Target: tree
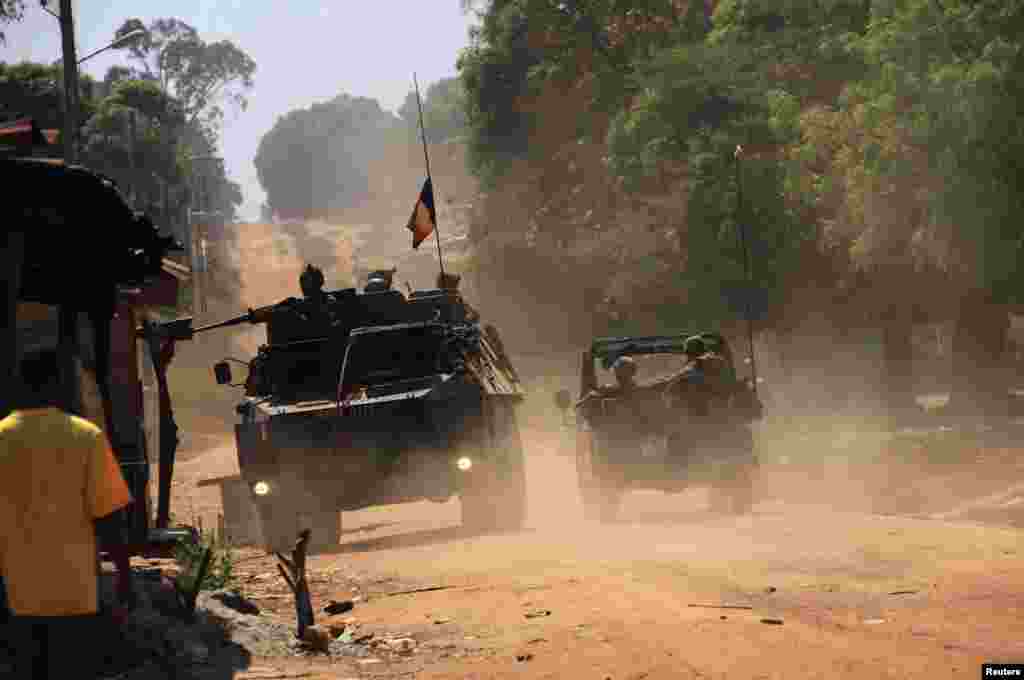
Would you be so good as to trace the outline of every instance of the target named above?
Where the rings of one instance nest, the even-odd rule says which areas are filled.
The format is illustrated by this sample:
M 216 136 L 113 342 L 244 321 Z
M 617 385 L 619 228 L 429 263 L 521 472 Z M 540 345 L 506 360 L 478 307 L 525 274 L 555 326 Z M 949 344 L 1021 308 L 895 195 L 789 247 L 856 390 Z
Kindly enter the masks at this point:
M 423 118 L 426 129 L 428 143 L 440 143 L 462 137 L 467 129 L 467 121 L 465 111 L 465 95 L 461 81 L 457 78 L 446 78 L 429 85 L 422 97 Z M 419 111 L 415 92 L 409 92 L 397 114 L 418 139 L 420 135 Z
M 871 147 L 870 167 L 876 175 L 891 183 L 911 177 L 928 177 L 917 194 L 918 226 L 916 242 L 930 246 L 935 260 L 963 293 L 949 302 L 952 309 L 959 303 L 954 351 L 956 393 L 953 399 L 965 406 L 991 408 L 1005 400 L 1006 381 L 1001 370 L 1009 324 L 1005 305 L 1022 303 L 1024 232 L 1018 219 L 1024 204 L 1020 160 L 1024 145 L 1024 86 L 1021 29 L 1024 25 L 1024 2 L 908 1 L 875 7 L 871 28 L 860 45 L 874 69 L 873 78 L 859 90 L 853 104 L 870 113 L 864 125 L 874 131 L 888 124 L 903 145 Z
M 22 20 L 24 12 L 24 0 L 0 0 L 0 25 Z M 3 44 L 7 41 L 4 32 L 0 29 L 0 44 Z
M 179 143 L 185 123 L 183 114 L 175 101 L 164 93 L 156 83 L 150 81 L 122 80 L 115 83 L 110 94 L 98 103 L 96 113 L 85 127 L 86 146 L 83 155 L 85 162 L 115 179 L 122 187 L 131 192 L 142 206 L 163 206 L 166 187 L 182 188 L 186 182 L 179 158 Z
M 260 182 L 267 195 L 267 203 L 275 215 L 287 219 L 334 214 L 357 205 L 368 198 L 369 180 L 366 168 L 368 161 L 379 153 L 381 145 L 394 134 L 400 122 L 398 118 L 382 109 L 376 100 L 343 94 L 327 102 L 316 104 L 307 109 L 296 109 L 281 117 L 261 139 L 255 160 Z
M 8 64 L 0 62 L 0 119 L 11 119 L 33 117 L 41 128 L 61 129 L 63 124 L 63 72 L 61 66 L 31 62 Z M 89 76 L 83 73 L 79 79 L 79 99 L 81 119 L 87 122 L 94 109 L 97 83 Z
M 179 101 L 186 118 L 186 127 L 200 131 L 215 146 L 224 117 L 223 103 L 227 102 L 242 110 L 246 109 L 248 102 L 247 94 L 253 89 L 256 64 L 246 53 L 231 42 L 225 40 L 209 43 L 201 39 L 196 29 L 179 19 L 168 18 L 155 20 L 147 27 L 140 19 L 128 19 L 115 33 L 115 39 L 141 28 L 145 34 L 124 44 L 120 49 L 127 51 L 131 60 L 137 64 L 134 74 L 136 78 L 152 80 Z

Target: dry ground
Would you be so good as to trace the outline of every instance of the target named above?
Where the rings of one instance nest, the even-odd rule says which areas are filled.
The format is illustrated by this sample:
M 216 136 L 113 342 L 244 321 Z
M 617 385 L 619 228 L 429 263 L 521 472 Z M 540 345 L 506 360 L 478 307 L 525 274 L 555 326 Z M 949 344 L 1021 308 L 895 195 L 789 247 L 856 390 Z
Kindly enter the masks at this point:
M 458 530 L 458 502 L 381 507 L 344 515 L 344 541 L 335 554 L 315 556 L 311 563 L 315 605 L 358 597 L 350 616 L 362 631 L 417 639 L 417 651 L 407 655 L 374 654 L 367 659 L 253 659 L 255 668 L 316 672 L 310 678 L 726 678 L 955 678 L 976 676 L 981 662 L 1024 660 L 1024 543 L 1020 529 L 966 521 L 873 514 L 871 489 L 851 477 L 849 466 L 798 470 L 770 465 L 762 483 L 762 500 L 750 518 L 723 518 L 707 514 L 700 490 L 679 496 L 639 492 L 628 497 L 619 522 L 604 527 L 582 521 L 566 442 L 549 433 L 531 436 L 529 466 L 531 515 L 527 531 L 501 536 L 469 536 Z M 241 588 L 268 612 L 291 617 L 293 604 L 270 559 L 253 550 L 242 550 L 238 564 Z M 197 471 L 230 464 L 226 448 L 190 460 Z M 1013 521 L 1016 495 L 1002 497 L 1001 523 Z M 1018 458 L 1002 461 L 1002 478 L 1021 476 Z M 949 510 L 970 507 L 948 483 Z M 448 586 L 442 590 L 390 596 L 418 586 Z M 751 609 L 719 609 L 719 605 L 742 605 Z
M 418 642 L 412 654 L 333 659 L 257 658 L 240 678 L 565 678 L 631 680 L 669 678 L 977 678 L 981 662 L 1024 660 L 1024 524 L 1021 451 L 1007 447 L 964 452 L 958 465 L 892 464 L 881 455 L 881 435 L 857 424 L 817 423 L 813 431 L 762 432 L 764 469 L 759 502 L 751 517 L 725 518 L 708 515 L 701 491 L 675 496 L 639 492 L 627 498 L 620 521 L 603 527 L 581 520 L 568 438 L 550 416 L 550 396 L 558 387 L 573 387 L 577 356 L 515 359 L 535 395 L 521 415 L 527 441 L 531 515 L 527 531 L 501 536 L 469 536 L 458 530 L 458 501 L 374 508 L 344 515 L 345 534 L 337 552 L 311 559 L 312 588 L 317 609 L 330 600 L 357 599 L 350 623 L 379 636 L 409 635 Z M 174 507 L 180 519 L 212 525 L 220 508 L 217 489 L 195 489 L 195 481 L 238 471 L 229 428 L 231 395 L 217 401 L 194 398 L 210 370 L 184 356 L 175 397 L 185 410 L 178 423 L 203 435 L 185 445 L 176 473 Z M 283 246 L 270 258 L 272 234 L 255 226 L 239 259 L 249 264 L 243 284 L 251 304 L 263 304 L 297 293 L 298 256 Z M 251 549 L 238 552 L 239 585 L 268 613 L 290 618 L 293 604 L 270 559 Z M 433 584 L 445 589 L 396 596 L 392 593 Z M 254 332 L 238 344 L 254 350 Z

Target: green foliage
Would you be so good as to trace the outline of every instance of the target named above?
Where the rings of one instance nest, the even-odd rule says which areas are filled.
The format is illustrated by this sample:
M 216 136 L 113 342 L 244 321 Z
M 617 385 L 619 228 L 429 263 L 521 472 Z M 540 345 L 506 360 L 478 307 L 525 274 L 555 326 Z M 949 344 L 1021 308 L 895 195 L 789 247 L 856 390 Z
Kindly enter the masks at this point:
M 342 94 L 327 102 L 315 104 L 307 109 L 296 109 L 279 118 L 274 127 L 262 137 L 256 154 L 255 163 L 261 185 L 267 193 L 269 206 L 275 215 L 285 219 L 315 215 L 326 215 L 351 207 L 364 198 L 369 190 L 368 163 L 400 123 L 399 119 L 382 109 L 376 100 Z
M 887 117 L 897 117 L 910 144 L 923 152 L 930 172 L 940 179 L 927 205 L 929 228 L 949 233 L 950 247 L 960 255 L 953 266 L 970 275 L 969 284 L 991 290 L 999 301 L 1022 302 L 1024 231 L 1018 218 L 1024 208 L 1024 175 L 1020 171 L 1020 160 L 1024 147 L 1024 55 L 1021 29 L 1024 25 L 1024 2 L 930 2 L 923 0 L 907 0 L 875 6 L 870 29 L 858 46 L 873 69 L 871 77 L 857 88 L 851 105 L 860 104 L 878 113 L 865 123 L 876 126 Z M 877 156 L 872 170 L 887 179 L 908 172 L 902 153 Z
M 1024 180 L 1020 160 L 1024 153 L 1024 0 L 720 0 L 709 23 L 702 3 L 526 0 L 494 0 L 471 3 L 481 20 L 458 66 L 464 91 L 471 166 L 498 210 L 520 209 L 516 229 L 527 223 L 537 257 L 560 258 L 559 268 L 582 277 L 589 261 L 617 262 L 624 271 L 606 278 L 604 295 L 614 288 L 624 304 L 652 298 L 651 279 L 658 281 L 667 300 L 655 323 L 665 330 L 711 324 L 736 317 L 743 270 L 737 239 L 737 193 L 733 149 L 740 143 L 751 152 L 743 164 L 744 223 L 749 225 L 753 275 L 761 294 L 758 307 L 768 315 L 790 304 L 795 284 L 865 282 L 885 271 L 920 277 L 944 270 L 968 288 L 984 288 L 1000 302 L 1024 302 L 1024 222 Z M 622 239 L 602 238 L 602 227 L 619 219 L 630 225 Z M 893 301 L 909 304 L 927 285 L 894 290 Z M 676 246 L 670 249 L 645 233 L 674 232 Z M 638 332 L 626 318 L 608 332 Z M 656 273 L 643 263 L 653 256 L 661 262 Z M 512 170 L 508 191 L 498 180 Z M 540 254 L 557 243 L 559 253 Z
M 218 590 L 228 588 L 235 583 L 235 560 L 230 546 L 220 542 L 207 531 L 198 541 L 192 540 L 180 540 L 175 551 L 175 559 L 181 571 L 178 581 L 179 585 L 188 590 L 192 588 L 195 582 L 204 552 L 208 549 L 212 550 L 211 558 L 206 575 L 201 586 L 201 590 Z
M 493 186 L 511 161 L 523 157 L 527 150 L 533 123 L 532 117 L 518 106 L 518 100 L 527 93 L 528 77 L 532 69 L 540 63 L 540 58 L 528 42 L 527 16 L 515 3 L 494 3 L 508 6 L 501 10 L 488 10 L 479 29 L 471 32 L 471 44 L 460 55 L 457 66 L 465 95 L 465 116 L 470 129 L 468 156 L 471 167 L 485 186 Z
M 147 27 L 140 19 L 129 19 L 114 33 L 117 38 L 137 30 L 146 31 L 143 35 L 120 46 L 138 66 L 132 73 L 135 78 L 153 80 L 166 92 L 171 93 L 181 106 L 188 126 L 202 133 L 212 146 L 216 144 L 224 116 L 223 104 L 228 103 L 244 111 L 248 104 L 247 96 L 254 86 L 255 61 L 233 43 L 225 40 L 209 43 L 201 38 L 195 28 L 177 18 L 156 19 Z
M 28 61 L 11 64 L 0 62 L 0 120 L 31 116 L 42 129 L 60 129 L 63 125 L 63 70 L 60 65 L 42 64 Z M 79 80 L 79 92 L 82 120 L 87 120 L 94 108 L 95 82 L 88 74 L 81 74 Z
M 638 70 L 636 89 L 642 92 L 630 108 L 619 115 L 609 131 L 610 167 L 631 186 L 658 172 L 665 161 L 684 162 L 689 171 L 685 264 L 674 274 L 674 285 L 688 302 L 676 309 L 688 322 L 711 327 L 744 313 L 745 277 L 737 211 L 742 208 L 747 228 L 753 278 L 758 289 L 768 292 L 758 305 L 760 314 L 786 303 L 786 275 L 796 267 L 805 243 L 814 238 L 815 231 L 786 200 L 786 168 L 775 160 L 750 159 L 742 162 L 743 204 L 738 203 L 735 151 L 737 144 L 755 144 L 758 148 L 783 144 L 795 137 L 794 118 L 798 108 L 792 96 L 781 90 L 766 90 L 754 66 L 755 51 L 736 46 L 690 45 L 663 51 Z
M 461 81 L 457 78 L 446 78 L 431 84 L 422 95 L 423 120 L 428 143 L 440 143 L 458 139 L 466 133 L 467 127 L 465 96 Z M 415 92 L 410 92 L 397 113 L 416 140 L 420 139 L 419 113 Z

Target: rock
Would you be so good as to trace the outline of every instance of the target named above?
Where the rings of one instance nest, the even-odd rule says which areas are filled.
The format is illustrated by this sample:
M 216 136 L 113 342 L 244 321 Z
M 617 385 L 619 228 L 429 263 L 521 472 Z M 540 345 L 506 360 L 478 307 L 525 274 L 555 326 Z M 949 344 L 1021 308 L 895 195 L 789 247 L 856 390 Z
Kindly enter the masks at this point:
M 355 628 L 355 623 L 349 619 L 337 617 L 328 617 L 320 623 L 330 632 L 332 638 L 337 638 L 346 632 Z
M 324 612 L 330 615 L 336 615 L 345 613 L 352 610 L 354 607 L 354 602 L 350 600 L 339 602 L 332 600 L 328 605 L 323 608 Z
M 254 603 L 244 597 L 239 593 L 231 591 L 218 591 L 209 595 L 209 598 L 216 600 L 228 608 L 242 614 L 251 615 L 260 615 L 260 608 Z
M 759 621 L 764 624 L 775 625 L 781 625 L 784 623 L 783 620 L 775 618 L 763 618 Z
M 525 617 L 528 619 L 547 617 L 553 613 L 549 610 L 540 609 L 525 613 Z
M 329 652 L 331 639 L 329 632 L 324 626 L 318 624 L 306 628 L 303 637 L 303 641 L 310 645 L 314 650 L 327 653 Z
M 401 638 L 396 638 L 385 640 L 384 644 L 390 651 L 403 654 L 413 652 L 417 645 L 416 640 L 406 637 Z
M 528 653 L 523 654 L 516 655 L 516 662 L 525 662 L 529 661 L 533 659 L 533 655 Z

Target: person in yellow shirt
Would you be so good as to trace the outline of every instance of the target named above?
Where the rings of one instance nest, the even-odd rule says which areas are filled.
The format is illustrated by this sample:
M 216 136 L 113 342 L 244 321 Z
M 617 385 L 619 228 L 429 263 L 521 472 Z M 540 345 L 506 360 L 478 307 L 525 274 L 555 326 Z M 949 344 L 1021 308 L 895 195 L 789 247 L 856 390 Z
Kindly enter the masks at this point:
M 133 501 L 105 433 L 88 421 L 59 410 L 60 376 L 57 351 L 48 348 L 28 354 L 20 365 L 24 391 L 21 408 L 0 421 L 0 564 L 17 652 L 17 678 L 59 678 L 84 677 L 80 654 L 67 651 L 81 648 L 99 611 L 99 567 L 96 524 Z

